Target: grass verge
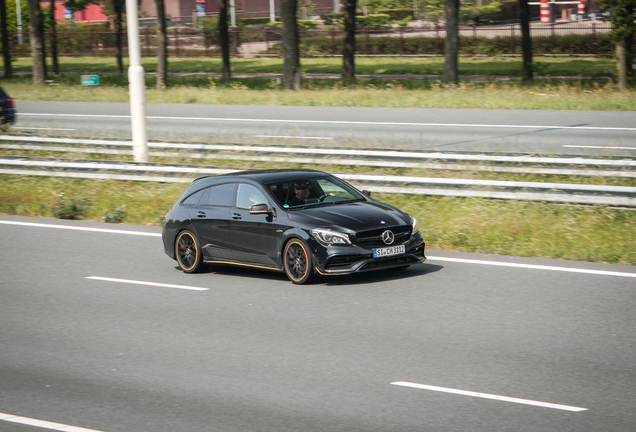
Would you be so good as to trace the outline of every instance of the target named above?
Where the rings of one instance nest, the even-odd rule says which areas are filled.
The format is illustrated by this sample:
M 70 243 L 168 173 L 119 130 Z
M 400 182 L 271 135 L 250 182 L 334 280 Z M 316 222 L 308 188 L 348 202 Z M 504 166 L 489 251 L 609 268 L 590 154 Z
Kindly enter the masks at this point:
M 636 110 L 636 90 L 618 91 L 613 82 L 552 80 L 536 82 L 530 85 L 517 82 L 473 82 L 447 87 L 438 82 L 409 80 L 361 80 L 353 82 L 344 82 L 340 80 L 303 80 L 303 91 L 282 91 L 274 79 L 249 78 L 228 80 L 200 77 L 170 78 L 168 90 L 158 91 L 154 88 L 154 78 L 147 77 L 146 103 L 313 106 L 367 107 L 457 108 L 550 110 L 607 110 L 630 111 Z M 105 76 L 100 78 L 100 86 L 92 90 L 80 87 L 78 76 L 65 75 L 55 79 L 51 86 L 39 88 L 33 87 L 30 78 L 0 79 L 0 84 L 19 104 L 19 100 L 129 103 L 128 83 L 125 76 Z
M 597 206 L 572 206 L 556 204 L 483 199 L 377 194 L 376 198 L 401 208 L 418 218 L 420 228 L 429 248 L 460 251 L 636 265 L 636 211 Z M 62 200 L 74 197 L 78 199 L 89 198 L 91 204 L 80 217 L 88 220 L 101 221 L 105 212 L 112 213 L 122 206 L 127 206 L 123 223 L 143 225 L 160 225 L 165 213 L 185 189 L 186 185 L 139 182 L 29 177 L 1 175 L 0 180 L 0 213 L 17 215 L 50 217 Z
M 532 60 L 535 74 L 545 76 L 573 76 L 604 77 L 616 75 L 616 60 L 609 58 L 556 58 L 536 57 Z M 394 57 L 372 58 L 357 57 L 356 62 L 356 74 L 428 74 L 441 75 L 444 67 L 444 57 L 424 58 Z M 498 57 L 459 58 L 459 75 L 510 76 L 522 76 L 522 62 L 521 58 Z M 116 65 L 114 57 L 59 57 L 60 73 L 116 73 Z M 169 72 L 177 73 L 222 72 L 222 62 L 219 57 L 201 57 L 179 58 L 169 58 Z M 231 68 L 233 73 L 282 73 L 284 61 L 280 58 L 231 58 Z M 301 63 L 302 73 L 329 73 L 340 74 L 342 69 L 342 58 L 302 58 Z M 32 60 L 28 58 L 16 58 L 13 63 L 14 72 L 31 72 Z M 157 67 L 156 57 L 144 57 L 141 64 L 146 72 L 156 72 Z M 125 67 L 129 66 L 125 58 Z

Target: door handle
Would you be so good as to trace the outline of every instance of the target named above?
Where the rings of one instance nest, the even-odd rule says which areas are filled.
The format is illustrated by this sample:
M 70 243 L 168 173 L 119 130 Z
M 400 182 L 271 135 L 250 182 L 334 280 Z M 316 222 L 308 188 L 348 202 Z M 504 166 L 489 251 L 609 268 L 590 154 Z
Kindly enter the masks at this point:
M 205 212 L 201 211 L 198 211 L 197 216 L 197 217 L 202 218 L 206 217 L 206 216 Z
M 234 213 L 232 217 L 232 219 L 238 220 L 242 219 L 242 218 L 241 214 L 235 213 Z

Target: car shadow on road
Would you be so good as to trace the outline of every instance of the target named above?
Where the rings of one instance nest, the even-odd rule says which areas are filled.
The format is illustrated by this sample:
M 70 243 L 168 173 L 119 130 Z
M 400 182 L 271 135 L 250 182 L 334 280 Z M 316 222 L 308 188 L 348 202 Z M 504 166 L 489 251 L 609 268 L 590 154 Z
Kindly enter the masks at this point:
M 443 266 L 432 264 L 424 263 L 410 266 L 406 269 L 389 269 L 344 275 L 330 276 L 321 276 L 316 278 L 309 285 L 317 286 L 321 285 L 330 286 L 343 286 L 368 284 L 414 278 L 442 270 Z M 280 273 L 250 268 L 219 264 L 214 265 L 207 265 L 202 268 L 200 273 L 209 274 L 220 274 L 228 276 L 244 277 L 284 282 L 290 282 L 284 273 Z M 179 270 L 179 266 L 175 266 L 175 269 Z
M 438 265 L 424 263 L 413 265 L 405 269 L 390 269 L 351 274 L 336 277 L 332 276 L 326 276 L 315 279 L 314 285 L 342 286 L 359 285 L 379 283 L 389 281 L 394 281 L 414 278 L 437 272 L 445 267 Z

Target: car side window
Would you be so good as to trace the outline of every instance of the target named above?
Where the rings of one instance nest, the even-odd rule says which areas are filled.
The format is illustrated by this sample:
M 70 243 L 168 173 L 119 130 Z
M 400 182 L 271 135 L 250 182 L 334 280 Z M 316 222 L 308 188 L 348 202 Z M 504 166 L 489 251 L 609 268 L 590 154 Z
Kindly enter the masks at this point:
M 207 188 L 198 191 L 189 196 L 185 199 L 183 200 L 182 204 L 185 205 L 194 205 L 198 204 L 200 200 L 206 192 L 209 193 L 209 188 Z
M 203 202 L 203 204 L 219 206 L 232 206 L 233 202 L 234 192 L 236 188 L 236 183 L 226 183 L 228 184 L 223 184 L 212 187 L 206 201 Z
M 250 209 L 253 205 L 262 204 L 269 204 L 265 196 L 259 189 L 252 185 L 242 183 L 239 184 L 236 202 L 236 207 L 244 209 Z

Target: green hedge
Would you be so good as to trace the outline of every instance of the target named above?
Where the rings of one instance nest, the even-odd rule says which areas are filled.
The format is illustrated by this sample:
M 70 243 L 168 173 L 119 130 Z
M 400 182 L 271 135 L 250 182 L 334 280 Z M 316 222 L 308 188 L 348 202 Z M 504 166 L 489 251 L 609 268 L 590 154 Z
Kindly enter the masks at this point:
M 415 11 L 411 8 L 404 8 L 402 9 L 391 9 L 377 10 L 377 14 L 386 14 L 390 16 L 391 20 L 398 21 L 403 20 L 409 17 L 413 17 Z
M 356 38 L 356 54 L 396 55 L 402 53 L 407 55 L 444 54 L 444 38 L 426 37 L 416 37 L 404 38 L 383 36 L 377 37 L 366 37 L 359 33 Z M 595 35 L 556 35 L 554 41 L 556 46 L 552 47 L 552 38 L 548 36 L 538 36 L 532 38 L 533 54 L 588 54 L 613 55 L 615 48 L 608 33 Z M 522 54 L 521 37 L 515 37 L 513 52 L 513 42 L 511 36 L 502 36 L 493 38 L 465 36 L 460 36 L 460 55 L 467 55 L 483 54 L 488 55 L 513 54 Z M 301 37 L 301 55 L 324 55 L 341 54 L 342 50 L 343 37 L 332 38 L 327 36 L 311 37 Z M 273 46 L 270 53 L 280 53 L 281 46 Z
M 387 14 L 372 14 L 365 16 L 356 16 L 356 26 L 361 28 L 363 27 L 377 29 L 381 28 L 387 25 L 391 22 L 391 17 Z
M 243 22 L 247 25 L 258 25 L 267 24 L 271 21 L 269 17 L 259 17 L 257 18 L 242 18 Z M 276 17 L 276 21 L 280 21 L 280 17 Z
M 376 14 L 367 16 L 371 16 L 380 14 L 389 16 L 390 21 L 400 21 L 413 16 L 414 12 L 412 8 L 404 8 L 402 9 L 389 9 L 377 10 Z M 328 13 L 320 15 L 322 19 L 325 25 L 333 25 L 340 21 L 344 20 L 344 13 Z M 363 16 L 362 11 L 357 11 L 356 14 L 358 16 L 357 20 L 358 19 Z
M 345 14 L 343 13 L 327 13 L 321 15 L 321 19 L 322 19 L 324 24 L 327 25 L 333 25 L 337 23 L 338 21 L 343 19 Z

